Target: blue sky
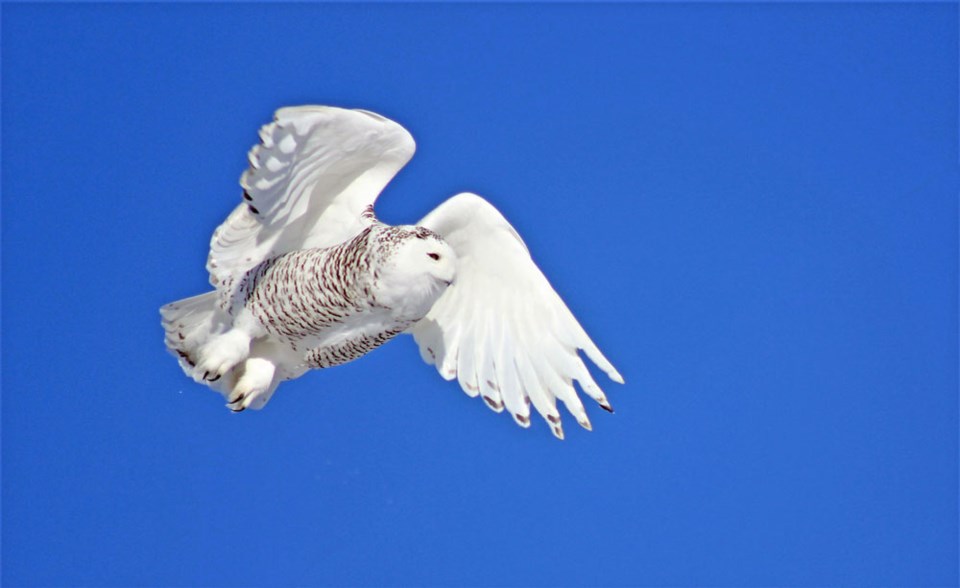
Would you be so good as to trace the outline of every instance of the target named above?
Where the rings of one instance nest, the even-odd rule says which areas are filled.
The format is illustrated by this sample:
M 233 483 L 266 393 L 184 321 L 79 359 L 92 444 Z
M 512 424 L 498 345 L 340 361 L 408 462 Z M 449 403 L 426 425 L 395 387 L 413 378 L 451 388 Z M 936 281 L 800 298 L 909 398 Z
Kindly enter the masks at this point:
M 957 225 L 958 7 L 946 4 L 340 5 L 2 5 L 2 517 L 2 581 L 7 586 L 236 585 L 950 585 L 958 581 Z M 286 383 L 262 413 L 231 415 L 217 395 L 189 381 L 164 349 L 157 307 L 208 288 L 203 267 L 210 233 L 239 199 L 238 178 L 257 130 L 277 107 L 304 102 L 373 109 L 404 124 L 418 140 L 418 155 L 385 191 L 377 211 L 389 223 L 413 222 L 450 194 L 469 189 L 487 197 L 511 220 L 558 291 L 628 382 L 605 385 L 616 415 L 589 406 L 592 434 L 567 421 L 567 441 L 556 442 L 540 420 L 524 431 L 422 365 L 412 339 L 396 340 L 357 362 Z

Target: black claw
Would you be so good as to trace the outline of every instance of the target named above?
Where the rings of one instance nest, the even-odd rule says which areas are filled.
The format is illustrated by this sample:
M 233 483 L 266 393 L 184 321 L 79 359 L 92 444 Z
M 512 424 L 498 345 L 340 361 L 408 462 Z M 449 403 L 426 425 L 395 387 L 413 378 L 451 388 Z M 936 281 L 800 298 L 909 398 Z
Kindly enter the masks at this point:
M 608 405 L 602 404 L 600 404 L 601 408 L 612 414 L 614 413 L 614 411 L 612 407 Z
M 219 374 L 215 377 L 209 380 L 210 382 L 214 382 L 220 379 L 221 377 L 221 375 Z

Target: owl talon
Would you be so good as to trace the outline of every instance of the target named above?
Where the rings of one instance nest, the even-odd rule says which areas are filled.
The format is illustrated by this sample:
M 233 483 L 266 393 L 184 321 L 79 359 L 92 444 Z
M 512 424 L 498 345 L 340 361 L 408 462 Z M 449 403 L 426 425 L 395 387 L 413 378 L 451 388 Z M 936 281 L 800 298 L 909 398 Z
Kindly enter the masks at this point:
M 275 370 L 274 364 L 266 359 L 253 357 L 246 360 L 242 366 L 241 373 L 243 374 L 233 387 L 227 398 L 227 407 L 235 412 L 239 412 L 248 408 L 259 410 L 266 404 L 276 387 L 274 380 Z
M 245 395 L 242 393 L 229 398 L 226 407 L 236 413 L 244 411 L 247 408 L 244 403 Z
M 201 347 L 198 351 L 198 357 L 196 373 L 203 373 L 203 381 L 214 382 L 218 380 L 235 366 L 246 358 L 249 353 L 250 337 L 238 329 L 234 329 L 213 338 Z

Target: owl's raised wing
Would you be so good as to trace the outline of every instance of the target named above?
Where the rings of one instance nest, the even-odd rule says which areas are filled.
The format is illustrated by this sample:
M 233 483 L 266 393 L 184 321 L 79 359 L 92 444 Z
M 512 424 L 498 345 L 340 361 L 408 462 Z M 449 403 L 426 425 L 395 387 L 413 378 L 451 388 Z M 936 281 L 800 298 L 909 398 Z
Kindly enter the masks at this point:
M 493 206 L 475 194 L 463 193 L 450 198 L 417 223 L 441 235 L 459 256 L 455 281 L 411 331 L 426 362 L 435 365 L 444 379 L 457 379 L 468 396 L 480 395 L 490 408 L 500 413 L 505 407 L 522 428 L 530 425 L 530 402 L 545 419 L 556 437 L 564 438 L 556 402 L 559 398 L 582 427 L 592 428 L 572 381 L 607 410 L 613 412 L 604 394 L 589 373 L 577 350 L 581 350 L 615 382 L 623 383 L 622 377 L 602 354 L 532 260 L 519 234 Z
M 273 122 L 260 128 L 260 143 L 249 151 L 249 167 L 240 178 L 244 200 L 215 231 L 211 240 L 207 268 L 213 285 L 238 276 L 265 259 L 297 249 L 332 246 L 355 236 L 373 217 L 364 213 L 375 201 L 382 189 L 411 158 L 416 146 L 409 133 L 397 123 L 368 111 L 319 106 L 299 106 L 278 109 Z

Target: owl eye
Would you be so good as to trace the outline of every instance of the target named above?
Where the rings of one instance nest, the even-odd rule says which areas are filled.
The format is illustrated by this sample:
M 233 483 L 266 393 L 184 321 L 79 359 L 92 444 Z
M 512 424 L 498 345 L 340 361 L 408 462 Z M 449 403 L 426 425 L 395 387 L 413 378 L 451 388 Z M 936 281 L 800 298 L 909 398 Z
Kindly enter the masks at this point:
M 427 254 L 431 259 L 439 261 L 438 260 L 440 259 L 440 255 L 436 253 L 432 253 L 432 252 Z

